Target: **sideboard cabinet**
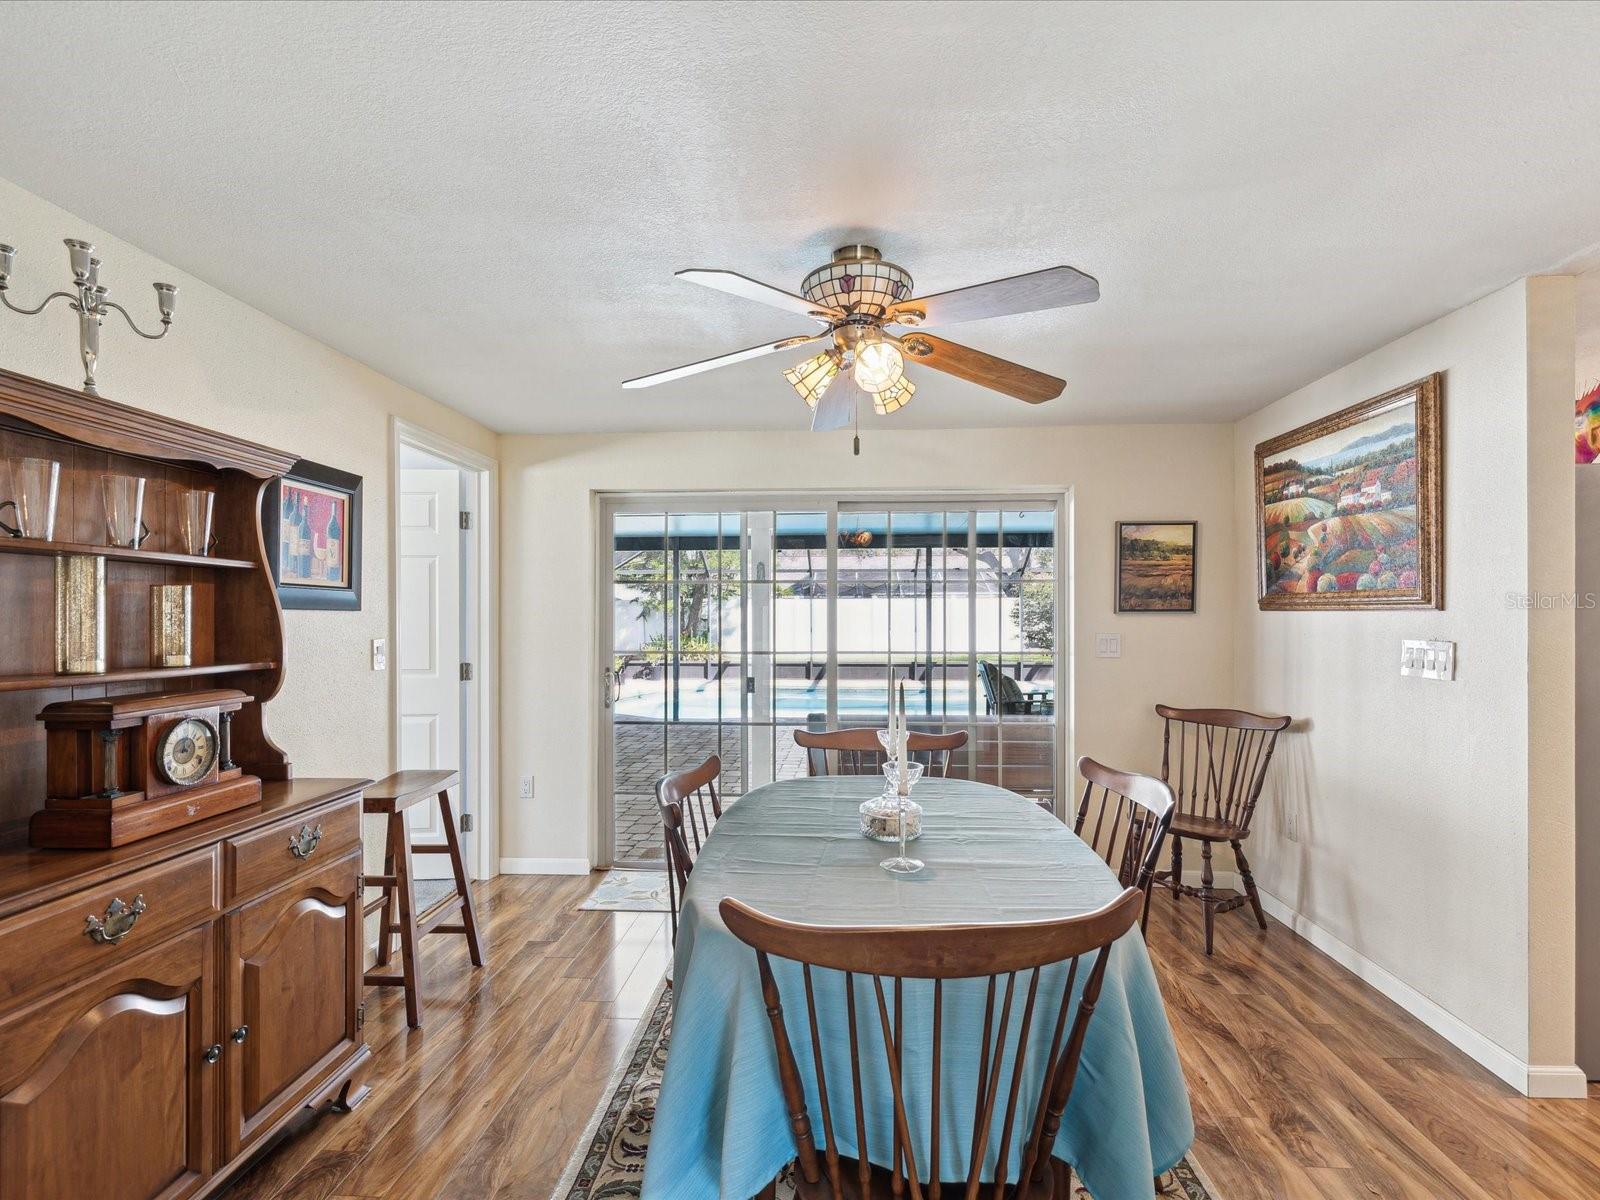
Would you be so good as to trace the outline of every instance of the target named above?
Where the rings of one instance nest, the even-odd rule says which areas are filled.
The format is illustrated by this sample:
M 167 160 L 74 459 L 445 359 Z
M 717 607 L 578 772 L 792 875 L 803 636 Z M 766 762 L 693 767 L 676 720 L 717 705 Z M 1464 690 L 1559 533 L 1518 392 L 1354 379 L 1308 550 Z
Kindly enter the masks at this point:
M 0 850 L 0 1200 L 182 1200 L 214 1193 L 301 1108 L 330 1099 L 345 1111 L 363 1098 L 361 1077 L 370 1054 L 360 1028 L 362 953 L 360 820 L 362 779 L 267 782 L 261 804 L 109 851 Z

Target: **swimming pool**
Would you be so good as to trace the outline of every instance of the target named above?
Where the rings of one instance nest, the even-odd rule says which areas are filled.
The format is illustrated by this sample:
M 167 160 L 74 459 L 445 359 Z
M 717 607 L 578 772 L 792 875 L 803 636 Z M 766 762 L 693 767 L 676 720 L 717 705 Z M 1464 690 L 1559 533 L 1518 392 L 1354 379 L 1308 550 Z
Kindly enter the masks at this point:
M 628 680 L 612 709 L 616 719 L 656 721 L 709 721 L 738 722 L 741 718 L 740 678 L 734 677 L 719 681 L 680 677 L 676 707 L 669 713 L 669 686 L 662 680 Z M 825 679 L 808 685 L 804 680 L 779 680 L 774 684 L 773 719 L 780 723 L 804 723 L 814 714 L 826 714 L 827 688 Z M 928 686 L 921 683 L 906 689 L 906 704 L 912 717 L 930 712 L 938 716 L 965 717 L 969 715 L 969 693 L 965 679 L 948 685 L 937 680 L 932 684 L 931 711 L 924 694 Z M 857 717 L 887 714 L 887 687 L 882 683 L 841 682 L 838 695 L 838 715 Z M 1023 684 L 1025 691 L 1045 686 Z M 977 707 L 983 712 L 981 688 Z M 755 697 L 747 697 L 753 710 Z

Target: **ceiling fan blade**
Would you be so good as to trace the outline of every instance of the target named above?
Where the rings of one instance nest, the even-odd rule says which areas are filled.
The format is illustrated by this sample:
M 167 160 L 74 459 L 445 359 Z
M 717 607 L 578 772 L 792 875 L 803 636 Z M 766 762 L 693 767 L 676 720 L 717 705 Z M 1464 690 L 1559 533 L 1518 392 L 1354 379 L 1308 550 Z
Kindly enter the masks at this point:
M 1093 302 L 1099 298 L 1098 280 L 1069 266 L 1059 266 L 923 297 L 912 298 L 893 305 L 885 318 L 886 322 L 933 326 L 941 326 L 968 321 Z
M 841 373 L 832 381 L 819 400 L 814 412 L 811 428 L 812 432 L 832 431 L 848 427 L 856 417 L 858 400 L 867 394 L 858 387 L 848 375 Z
M 677 277 L 737 296 L 760 302 L 815 319 L 830 322 L 842 320 L 846 314 L 838 308 L 815 304 L 805 298 L 731 271 L 704 269 L 690 269 L 676 272 Z
M 829 332 L 824 331 L 814 334 L 806 334 L 771 342 L 628 380 L 622 384 L 622 388 L 633 389 L 646 387 L 683 378 L 723 366 L 763 356 L 775 352 L 803 346 L 827 337 Z
M 970 348 L 916 330 L 897 339 L 909 362 L 927 366 L 1033 404 L 1043 403 L 1059 396 L 1066 386 L 1064 380 Z

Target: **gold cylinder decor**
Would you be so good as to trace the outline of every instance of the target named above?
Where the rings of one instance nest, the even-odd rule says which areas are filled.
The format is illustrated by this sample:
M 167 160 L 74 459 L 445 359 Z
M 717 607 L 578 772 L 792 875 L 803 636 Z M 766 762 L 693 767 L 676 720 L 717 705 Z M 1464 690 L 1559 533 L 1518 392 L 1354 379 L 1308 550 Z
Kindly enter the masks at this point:
M 56 650 L 56 672 L 62 674 L 97 674 L 106 672 L 106 561 L 104 557 L 88 555 L 67 555 L 55 558 Z
M 186 667 L 192 665 L 192 587 L 188 585 L 157 585 L 152 587 L 151 608 L 151 645 L 152 665 L 159 667 Z

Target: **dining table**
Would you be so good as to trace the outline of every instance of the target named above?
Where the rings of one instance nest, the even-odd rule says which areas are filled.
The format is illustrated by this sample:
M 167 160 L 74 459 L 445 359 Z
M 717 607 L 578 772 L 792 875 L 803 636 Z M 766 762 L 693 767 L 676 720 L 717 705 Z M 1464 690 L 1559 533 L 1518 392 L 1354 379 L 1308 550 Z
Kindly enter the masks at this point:
M 909 852 L 926 864 L 919 873 L 896 876 L 879 866 L 898 849 L 862 836 L 858 806 L 884 790 L 882 777 L 836 775 L 783 780 L 758 787 L 728 805 L 697 856 L 681 905 L 674 956 L 672 1026 L 642 1184 L 641 1200 L 745 1200 L 760 1193 L 796 1154 L 754 951 L 731 933 L 717 911 L 726 896 L 784 920 L 831 926 L 904 926 L 1034 921 L 1089 913 L 1114 900 L 1123 890 L 1112 871 L 1065 823 L 1030 799 L 989 784 L 954 778 L 923 779 L 912 796 L 923 808 L 921 832 Z M 1177 1050 L 1142 932 L 1137 924 L 1111 947 L 1099 1002 L 1089 1023 L 1078 1075 L 1053 1148 L 1097 1200 L 1151 1200 L 1155 1177 L 1178 1164 L 1194 1140 L 1193 1120 Z M 972 1137 L 985 981 L 973 979 L 945 984 L 940 1117 L 945 1177 L 966 1176 L 960 1149 Z M 902 1076 L 916 1161 L 928 1162 L 931 992 L 906 984 Z M 846 1037 L 844 987 L 824 988 L 818 971 L 819 1033 L 827 1076 Z M 789 1021 L 814 1130 L 822 1128 L 808 1029 Z M 866 1112 L 869 1159 L 889 1165 L 892 1107 L 877 1102 Z M 849 1088 L 831 1094 L 840 1153 L 857 1156 Z M 875 1053 L 863 1049 L 861 1067 L 869 1096 L 891 1095 L 881 1035 Z M 799 965 L 775 959 L 772 964 L 782 994 L 805 1009 Z M 1052 985 L 1058 999 L 1069 977 L 1063 970 L 1041 977 L 1041 1005 Z M 983 1179 L 997 1177 L 1000 1137 L 990 1137 Z M 1004 1172 L 1014 1180 L 1023 1148 L 1016 1139 Z M 1038 1062 L 1048 1046 L 1035 1046 L 1023 1061 Z M 1011 1060 L 1019 1022 L 1012 1020 Z

